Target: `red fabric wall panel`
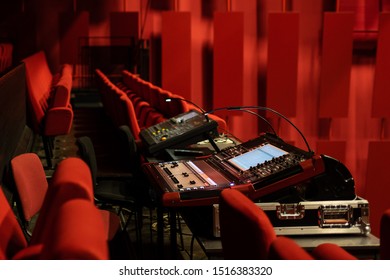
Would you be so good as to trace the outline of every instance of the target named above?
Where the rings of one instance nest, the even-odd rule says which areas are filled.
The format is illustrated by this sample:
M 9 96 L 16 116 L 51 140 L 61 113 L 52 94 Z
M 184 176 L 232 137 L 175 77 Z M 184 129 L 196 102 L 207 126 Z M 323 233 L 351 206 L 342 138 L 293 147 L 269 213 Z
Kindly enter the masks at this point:
M 375 73 L 374 82 L 373 100 L 372 107 L 372 116 L 375 117 L 381 118 L 385 117 L 390 118 L 390 80 L 389 76 L 390 70 L 390 35 L 390 13 L 384 13 L 380 15 L 379 34 L 377 52 Z
M 162 87 L 167 90 L 171 91 L 172 93 L 180 95 L 186 99 L 191 100 L 191 29 L 191 14 L 188 12 L 163 12 L 162 15 Z
M 366 0 L 362 1 L 352 0 L 338 0 L 338 4 L 337 11 L 344 11 L 353 12 L 355 15 L 354 26 L 354 30 L 359 32 L 371 30 L 377 30 L 377 19 L 380 8 L 380 0 Z
M 325 118 L 344 117 L 348 117 L 349 98 L 351 74 L 352 56 L 354 14 L 350 13 L 325 13 L 324 22 L 321 69 L 321 75 L 319 103 L 319 117 Z
M 324 154 L 332 157 L 338 160 L 344 164 L 346 163 L 346 142 L 344 141 L 336 141 L 318 140 L 317 145 L 316 154 Z
M 60 41 L 59 39 L 60 47 L 60 63 L 77 64 L 78 60 L 79 50 L 80 38 L 89 36 L 89 12 L 82 12 L 78 14 L 70 13 L 61 13 L 59 16 L 59 29 Z
M 390 208 L 390 179 L 388 167 L 389 167 L 388 163 L 390 152 L 390 141 L 373 141 L 369 143 L 366 182 L 366 193 L 365 198 L 370 202 L 370 221 L 373 234 L 379 237 L 379 229 L 380 217 L 387 208 Z
M 267 106 L 278 111 L 288 117 L 294 117 L 296 113 L 297 79 L 297 75 L 299 32 L 299 13 L 269 13 L 268 48 L 267 81 L 267 95 L 266 100 Z
M 213 108 L 232 106 L 240 106 L 243 102 L 243 56 L 244 22 L 243 13 L 239 12 L 230 12 L 226 13 L 222 12 L 216 12 L 214 15 L 214 43 L 213 90 L 214 94 L 213 99 Z
M 138 39 L 139 35 L 139 23 L 138 12 L 111 12 L 110 15 L 110 25 L 111 45 L 130 45 L 132 39 Z M 126 38 L 119 38 L 124 37 Z

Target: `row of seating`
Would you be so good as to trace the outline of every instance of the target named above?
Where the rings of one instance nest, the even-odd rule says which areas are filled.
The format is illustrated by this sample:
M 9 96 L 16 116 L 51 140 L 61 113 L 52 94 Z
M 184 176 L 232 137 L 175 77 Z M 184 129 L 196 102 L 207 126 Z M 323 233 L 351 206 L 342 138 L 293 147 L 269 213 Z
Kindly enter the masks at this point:
M 129 126 L 136 140 L 139 140 L 139 133 L 141 129 L 151 126 L 190 110 L 201 110 L 191 103 L 186 101 L 180 96 L 172 93 L 144 80 L 137 75 L 125 70 L 122 73 L 122 81 L 115 84 L 98 68 L 95 71 L 103 105 L 108 115 L 116 126 L 125 125 Z M 220 131 L 226 130 L 226 125 L 225 121 L 217 116 L 211 114 L 210 117 L 218 122 Z M 171 99 L 171 102 L 167 102 L 166 99 Z
M 28 124 L 36 135 L 40 135 L 43 140 L 48 168 L 52 166 L 52 162 L 54 143 L 54 137 L 61 135 L 65 135 L 69 133 L 71 129 L 73 120 L 73 111 L 70 102 L 72 83 L 72 73 L 73 69 L 70 64 L 66 64 L 62 65 L 61 70 L 57 73 L 53 74 L 49 68 L 45 53 L 43 51 L 39 51 L 24 59 L 23 62 L 25 65 L 27 92 Z
M 223 251 L 223 255 L 225 259 L 261 259 L 284 260 L 354 260 L 357 258 L 337 245 L 332 243 L 324 243 L 316 247 L 309 253 L 297 244 L 294 240 L 284 236 L 277 236 L 271 223 L 266 213 L 241 192 L 233 189 L 226 189 L 221 192 L 219 206 L 220 231 Z M 380 259 L 390 259 L 390 209 L 383 214 L 381 223 L 380 246 Z
M 13 159 L 11 164 L 19 199 L 17 203 L 22 210 L 23 215 L 16 215 L 1 189 L 0 192 L 0 259 L 54 259 L 58 260 L 69 259 L 109 259 L 108 241 L 110 237 L 109 231 L 117 231 L 119 227 L 119 218 L 107 211 L 98 210 L 95 205 L 92 184 L 91 174 L 87 165 L 79 158 L 66 158 L 58 164 L 50 182 L 45 181 L 43 166 L 37 155 L 33 153 L 19 155 Z M 23 217 L 24 221 L 31 221 L 33 217 L 37 217 L 34 225 L 29 234 L 25 235 L 17 217 Z M 115 216 L 117 221 L 113 223 Z
M 190 111 L 191 107 L 188 103 L 183 100 L 182 101 L 183 97 L 174 94 L 169 91 L 163 89 L 149 82 L 144 80 L 137 75 L 130 72 L 125 69 L 122 73 L 122 81 L 116 84 L 124 91 L 125 91 L 132 101 L 135 106 L 138 107 L 140 103 L 148 106 L 152 108 L 157 111 L 160 115 L 167 119 L 168 119 L 184 112 Z M 165 102 L 168 98 L 172 99 L 172 102 Z M 140 119 L 141 123 L 144 120 Z
M 138 102 L 146 102 L 146 104 L 154 109 L 168 119 L 190 110 L 201 110 L 191 100 L 187 100 L 180 96 L 142 79 L 136 74 L 132 73 L 127 70 L 122 70 L 122 81 L 116 84 L 117 86 L 127 93 L 130 97 L 134 104 L 138 104 Z M 217 122 L 220 131 L 226 131 L 226 122 L 221 118 L 211 113 L 209 117 Z M 171 99 L 171 102 L 167 102 L 166 99 Z
M 119 127 L 123 125 L 127 125 L 130 129 L 135 139 L 135 140 L 139 141 L 139 135 L 141 128 L 139 124 L 137 115 L 133 104 L 126 94 L 120 89 L 100 70 L 96 69 L 97 82 L 102 103 L 106 113 L 113 123 L 115 127 Z

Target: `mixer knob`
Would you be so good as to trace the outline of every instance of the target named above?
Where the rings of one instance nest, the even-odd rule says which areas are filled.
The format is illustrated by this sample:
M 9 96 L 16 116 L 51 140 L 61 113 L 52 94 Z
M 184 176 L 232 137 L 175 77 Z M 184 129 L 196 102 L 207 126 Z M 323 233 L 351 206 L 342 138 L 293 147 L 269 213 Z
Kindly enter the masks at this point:
M 196 180 L 190 180 L 190 184 L 192 184 L 192 185 L 197 183 L 194 181 Z

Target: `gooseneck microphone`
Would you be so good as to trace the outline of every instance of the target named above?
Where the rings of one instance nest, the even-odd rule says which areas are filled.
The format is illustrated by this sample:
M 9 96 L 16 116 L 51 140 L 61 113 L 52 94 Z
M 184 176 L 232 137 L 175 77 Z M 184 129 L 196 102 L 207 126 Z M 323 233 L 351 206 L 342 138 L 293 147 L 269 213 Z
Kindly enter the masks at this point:
M 204 113 L 206 115 L 213 113 L 217 111 L 225 110 L 232 111 L 236 110 L 253 109 L 265 111 L 269 111 L 280 117 L 286 121 L 292 126 L 293 126 L 295 130 L 299 133 L 304 142 L 307 147 L 308 151 L 310 154 L 314 154 L 313 150 L 311 150 L 310 146 L 307 140 L 304 135 L 295 124 L 294 124 L 285 116 L 279 112 L 273 109 L 268 107 L 258 106 L 231 106 L 229 107 L 222 107 L 214 109 L 211 110 Z

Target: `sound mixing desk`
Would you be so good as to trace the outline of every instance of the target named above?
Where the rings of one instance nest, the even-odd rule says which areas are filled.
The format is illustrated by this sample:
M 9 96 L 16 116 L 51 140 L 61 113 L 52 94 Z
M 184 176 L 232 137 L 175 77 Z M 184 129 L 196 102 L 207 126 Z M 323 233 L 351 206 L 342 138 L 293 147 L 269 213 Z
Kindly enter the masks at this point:
M 257 138 L 235 146 L 227 148 L 206 158 L 145 164 L 144 169 L 151 181 L 161 193 L 163 205 L 167 207 L 198 206 L 211 205 L 218 202 L 219 193 L 226 188 L 234 188 L 246 194 L 253 200 L 257 200 L 280 193 L 289 188 L 295 188 L 300 197 L 320 200 L 325 199 L 353 199 L 355 195 L 353 180 L 346 168 L 338 161 L 329 157 L 315 155 L 288 144 L 273 134 L 263 134 Z M 335 177 L 329 168 L 339 168 L 337 174 L 343 174 L 342 178 Z M 326 177 L 327 187 L 321 186 L 322 177 Z M 315 186 L 308 183 L 315 179 Z M 345 183 L 338 184 L 337 181 Z
M 277 219 L 278 225 L 285 233 L 295 234 L 295 228 L 320 235 L 328 232 L 348 234 L 356 232 L 371 237 L 374 252 L 378 247 L 377 240 L 371 236 L 368 218 L 369 207 L 367 200 L 356 201 L 354 180 L 348 169 L 339 161 L 331 157 L 313 153 L 310 148 L 306 151 L 285 142 L 275 134 L 265 133 L 251 140 L 241 143 L 232 142 L 222 148 L 213 149 L 216 145 L 216 127 L 202 114 L 195 112 L 189 112 L 140 133 L 150 153 L 170 155 L 173 160 L 161 161 L 152 161 L 143 165 L 143 169 L 158 195 L 159 206 L 157 210 L 158 220 L 158 244 L 163 245 L 163 211 L 170 211 L 170 240 L 172 254 L 176 255 L 176 215 L 178 210 L 195 234 L 199 242 L 206 245 L 208 236 L 202 240 L 194 227 L 200 219 L 203 228 L 213 229 L 214 223 L 205 226 L 206 216 L 211 217 L 213 213 L 207 210 L 212 209 L 218 202 L 220 192 L 227 188 L 234 188 L 245 194 L 256 203 L 274 202 L 266 205 L 276 205 L 275 210 L 283 219 Z M 316 211 L 317 204 L 325 210 L 322 219 L 327 227 L 332 229 L 323 230 L 324 226 L 319 226 Z M 208 213 L 196 219 L 206 208 Z M 209 150 L 202 143 L 208 142 Z M 277 209 L 278 204 L 286 213 Z M 338 222 L 330 224 L 330 220 Z
M 216 121 L 210 119 L 198 111 L 193 110 L 183 113 L 168 120 L 145 129 L 141 130 L 140 136 L 150 154 L 156 154 L 168 148 L 175 146 L 175 147 L 188 145 L 206 139 L 210 139 L 211 142 L 213 138 L 218 137 L 217 126 L 218 126 Z

